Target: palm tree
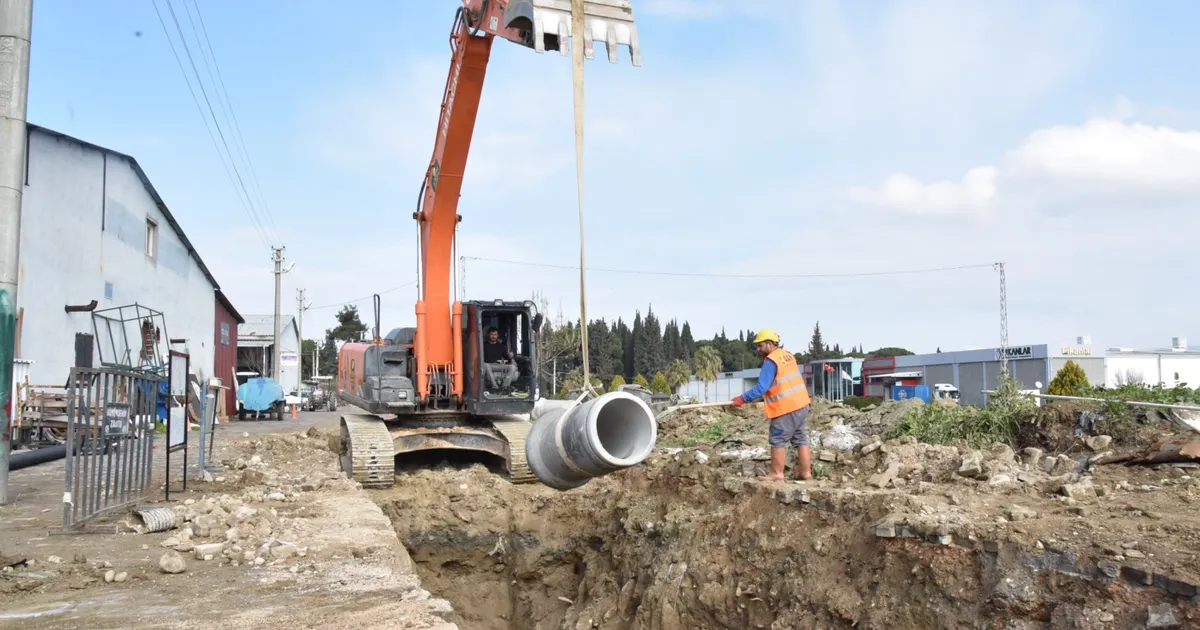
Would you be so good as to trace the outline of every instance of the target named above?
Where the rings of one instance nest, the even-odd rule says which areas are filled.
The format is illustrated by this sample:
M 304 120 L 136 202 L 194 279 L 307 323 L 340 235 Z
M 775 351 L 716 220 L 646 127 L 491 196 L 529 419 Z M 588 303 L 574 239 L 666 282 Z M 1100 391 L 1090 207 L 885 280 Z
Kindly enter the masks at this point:
M 708 395 L 708 385 L 717 379 L 717 375 L 721 368 L 722 362 L 720 354 L 711 346 L 706 345 L 700 348 L 695 354 L 696 372 L 696 376 L 704 382 L 704 392 L 705 402 L 709 402 Z
M 666 371 L 666 378 L 672 392 L 675 392 L 679 386 L 685 385 L 691 379 L 691 371 L 687 363 L 680 359 L 676 359 L 669 364 Z

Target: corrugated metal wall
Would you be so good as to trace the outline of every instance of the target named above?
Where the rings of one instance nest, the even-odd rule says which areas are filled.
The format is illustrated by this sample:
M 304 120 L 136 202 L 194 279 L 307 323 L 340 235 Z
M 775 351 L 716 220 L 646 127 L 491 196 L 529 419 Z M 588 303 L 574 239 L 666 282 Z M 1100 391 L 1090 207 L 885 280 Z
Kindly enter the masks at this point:
M 220 379 L 224 385 L 231 389 L 225 393 L 225 415 L 230 416 L 236 414 L 236 394 L 237 382 L 233 380 L 237 362 L 237 322 L 232 314 L 217 299 L 215 313 L 214 350 L 214 377 Z
M 954 384 L 954 365 L 930 365 L 925 368 L 924 383 L 932 388 L 933 385 L 941 383 Z

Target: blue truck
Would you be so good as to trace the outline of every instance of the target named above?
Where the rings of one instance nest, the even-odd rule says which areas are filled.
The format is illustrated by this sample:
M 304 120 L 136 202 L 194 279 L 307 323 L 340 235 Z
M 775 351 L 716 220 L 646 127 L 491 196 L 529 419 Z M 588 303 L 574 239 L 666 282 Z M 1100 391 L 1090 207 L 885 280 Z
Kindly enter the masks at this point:
M 239 420 L 244 421 L 251 415 L 256 419 L 270 417 L 278 422 L 284 419 L 285 395 L 282 386 L 269 377 L 254 376 L 250 378 L 244 383 L 238 386 L 237 392 L 238 412 Z

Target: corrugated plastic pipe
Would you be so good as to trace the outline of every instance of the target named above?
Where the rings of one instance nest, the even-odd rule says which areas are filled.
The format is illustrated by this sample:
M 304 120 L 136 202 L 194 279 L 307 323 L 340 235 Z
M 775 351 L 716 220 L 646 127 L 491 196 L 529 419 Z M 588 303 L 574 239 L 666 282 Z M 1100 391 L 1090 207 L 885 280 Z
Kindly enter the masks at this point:
M 534 475 L 547 486 L 561 490 L 567 490 L 584 485 L 591 479 L 609 474 L 641 463 L 650 455 L 656 443 L 657 425 L 653 412 L 640 398 L 625 392 L 612 392 L 572 407 L 569 401 L 548 401 L 532 414 L 534 424 L 526 440 L 526 459 Z

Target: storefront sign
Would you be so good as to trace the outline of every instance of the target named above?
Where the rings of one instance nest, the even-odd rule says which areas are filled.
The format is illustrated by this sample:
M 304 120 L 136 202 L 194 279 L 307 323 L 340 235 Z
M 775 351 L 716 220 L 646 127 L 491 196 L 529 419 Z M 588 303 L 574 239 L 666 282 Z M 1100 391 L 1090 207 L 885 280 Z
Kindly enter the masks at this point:
M 1092 351 L 1088 348 L 1065 346 L 1061 348 L 1061 355 L 1086 356 L 1090 356 Z
M 1012 347 L 1002 350 L 998 349 L 996 352 L 996 360 L 1000 360 L 1005 357 L 1010 360 L 1017 359 L 1033 358 L 1033 346 L 1019 346 L 1017 347 Z

